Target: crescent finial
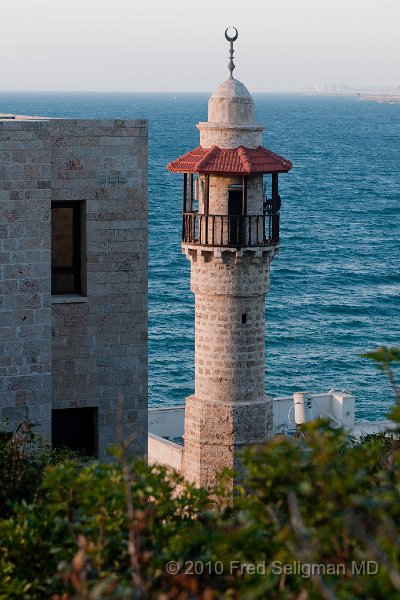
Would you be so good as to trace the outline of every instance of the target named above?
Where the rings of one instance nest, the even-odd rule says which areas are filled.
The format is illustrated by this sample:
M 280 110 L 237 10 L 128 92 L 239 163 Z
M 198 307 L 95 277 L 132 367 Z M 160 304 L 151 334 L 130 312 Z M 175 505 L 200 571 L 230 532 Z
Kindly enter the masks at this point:
M 225 31 L 225 37 L 227 41 L 232 42 L 236 41 L 238 37 L 238 30 L 234 27 L 231 28 L 235 30 L 236 34 L 232 37 L 228 35 L 228 32 L 230 28 L 228 27 Z
M 238 36 L 238 31 L 235 27 L 231 28 L 235 30 L 235 35 L 231 37 L 228 33 L 228 32 L 230 28 L 228 27 L 225 31 L 225 36 L 226 40 L 230 42 L 230 48 L 229 59 L 228 68 L 230 72 L 230 78 L 233 78 L 233 71 L 235 67 L 235 65 L 233 61 L 234 50 L 233 49 L 233 42 L 237 40 Z

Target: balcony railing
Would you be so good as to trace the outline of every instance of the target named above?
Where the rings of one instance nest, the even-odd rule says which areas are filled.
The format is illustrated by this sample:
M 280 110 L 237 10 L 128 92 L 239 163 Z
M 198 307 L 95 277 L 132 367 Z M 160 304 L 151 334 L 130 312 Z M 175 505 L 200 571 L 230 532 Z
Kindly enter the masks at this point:
M 194 212 L 183 212 L 182 239 L 183 243 L 205 246 L 228 247 L 259 247 L 279 244 L 279 212 L 260 215 L 205 215 Z

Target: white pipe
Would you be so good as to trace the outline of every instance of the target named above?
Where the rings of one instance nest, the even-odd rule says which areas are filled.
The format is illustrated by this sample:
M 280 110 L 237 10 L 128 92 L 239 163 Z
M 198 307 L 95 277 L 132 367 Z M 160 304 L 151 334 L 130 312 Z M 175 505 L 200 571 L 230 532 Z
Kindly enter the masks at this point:
M 300 425 L 312 421 L 313 416 L 312 411 L 312 405 L 310 393 L 306 392 L 296 392 L 293 396 L 294 403 L 295 417 L 295 421 L 296 425 Z

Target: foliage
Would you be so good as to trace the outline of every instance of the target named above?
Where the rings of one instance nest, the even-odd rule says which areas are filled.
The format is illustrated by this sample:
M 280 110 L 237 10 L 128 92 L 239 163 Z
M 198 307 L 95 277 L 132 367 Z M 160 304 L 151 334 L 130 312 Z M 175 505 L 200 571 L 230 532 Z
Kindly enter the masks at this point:
M 32 428 L 27 422 L 23 422 L 13 436 L 5 432 L 0 432 L 0 519 L 10 513 L 10 500 L 16 502 L 23 500 L 30 502 L 34 500 L 39 489 L 42 474 L 45 466 L 59 462 L 68 457 L 78 456 L 67 449 L 52 449 L 48 442 L 39 435 L 35 434 Z
M 393 391 L 395 400 L 395 403 L 391 411 L 388 416 L 393 420 L 399 423 L 400 421 L 400 389 L 396 382 L 393 369 L 400 361 L 400 348 L 394 347 L 389 348 L 384 345 L 376 350 L 364 354 L 363 356 L 374 361 L 378 369 L 384 372 L 387 376 Z
M 269 443 L 247 449 L 243 455 L 245 478 L 236 489 L 233 503 L 227 502 L 223 486 L 209 492 L 185 483 L 178 474 L 162 466 L 149 466 L 139 459 L 129 460 L 123 447 L 116 449 L 114 462 L 83 464 L 75 459 L 41 461 L 42 469 L 37 489 L 12 487 L 6 513 L 0 521 L 0 599 L 35 600 L 45 598 L 56 600 L 109 598 L 114 599 L 155 598 L 161 600 L 220 599 L 270 600 L 357 599 L 393 600 L 400 597 L 400 467 L 399 434 L 368 436 L 358 443 L 350 443 L 345 430 L 331 430 L 326 422 L 321 421 L 305 427 L 301 441 L 284 436 L 275 437 Z M 175 560 L 179 570 L 177 574 L 168 573 L 167 564 Z M 391 370 L 396 356 L 387 354 L 388 362 L 378 362 Z M 375 569 L 375 574 L 362 573 L 363 567 Z

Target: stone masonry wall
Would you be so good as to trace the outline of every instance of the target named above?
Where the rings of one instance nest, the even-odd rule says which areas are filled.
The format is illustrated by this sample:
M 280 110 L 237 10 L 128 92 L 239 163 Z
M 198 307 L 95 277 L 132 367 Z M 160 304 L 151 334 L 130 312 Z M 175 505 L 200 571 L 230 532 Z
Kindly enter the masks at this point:
M 200 400 L 194 396 L 186 398 L 183 464 L 183 473 L 186 479 L 200 486 L 211 487 L 215 485 L 217 473 L 224 467 L 233 468 L 240 471 L 240 462 L 238 458 L 238 453 L 244 446 L 265 441 L 272 431 L 273 425 L 272 401 L 266 397 L 257 402 L 247 403 L 222 403 Z
M 206 296 L 196 295 L 195 310 L 195 395 L 200 399 L 218 401 L 253 401 L 264 397 L 265 378 L 264 373 L 264 352 L 265 304 L 264 297 L 250 298 L 235 298 L 220 296 Z M 241 322 L 244 314 L 247 323 Z
M 271 253 L 265 251 L 258 256 L 250 251 L 244 256 L 238 256 L 233 252 L 223 252 L 220 257 L 203 255 L 198 252 L 192 257 L 191 278 L 191 286 L 195 296 L 195 394 L 197 398 L 211 401 L 242 402 L 257 401 L 264 398 L 264 376 L 265 296 L 269 287 L 269 266 Z
M 37 430 L 50 437 L 51 409 L 51 348 L 50 209 L 51 201 L 50 178 L 50 142 L 45 122 L 6 121 L 0 118 L 0 428 L 14 430 L 26 418 L 39 424 Z
M 134 435 L 133 450 L 143 455 L 147 448 L 147 163 L 148 159 L 147 120 L 53 120 L 24 117 L 2 120 L 0 116 L 0 420 L 9 419 L 7 429 L 12 430 L 26 417 L 39 424 L 39 430 L 51 438 L 51 409 L 97 407 L 99 416 L 99 457 L 105 458 L 107 446 L 116 442 L 116 426 L 119 395 L 124 397 L 122 416 L 125 436 Z M 82 242 L 83 293 L 79 296 L 51 296 L 51 201 L 74 201 L 82 203 Z
M 185 420 L 185 439 L 183 465 L 185 477 L 199 485 L 213 486 L 216 474 L 223 466 L 234 467 L 237 463 L 235 454 L 243 445 L 265 440 L 272 427 L 272 403 L 265 395 L 264 387 L 265 383 L 264 367 L 265 296 L 269 288 L 269 267 L 275 250 L 265 248 L 257 251 L 247 250 L 235 252 L 198 249 L 188 249 L 188 257 L 191 261 L 191 288 L 195 295 L 195 395 L 186 399 Z
M 99 407 L 99 456 L 105 458 L 107 446 L 116 442 L 118 399 L 122 393 L 124 400 L 123 422 L 125 436 L 135 435 L 133 446 L 135 452 L 145 454 L 147 447 L 147 149 L 147 122 L 114 120 L 91 121 L 73 120 L 52 123 L 52 178 L 53 200 L 81 201 L 85 204 L 87 273 L 86 278 L 86 298 L 65 299 L 53 297 L 52 315 L 53 329 L 53 408 Z
M 248 148 L 256 148 L 262 144 L 262 133 L 264 128 L 262 125 L 234 126 L 226 126 L 219 124 L 204 122 L 197 125 L 200 132 L 200 145 L 204 148 L 212 148 L 212 146 L 217 145 L 222 148 L 232 149 L 242 145 Z
M 214 176 L 210 176 L 209 201 L 209 214 L 228 215 L 229 185 L 242 185 L 242 176 Z M 263 215 L 263 178 L 261 174 L 248 177 L 247 200 L 247 214 L 252 215 Z M 202 196 L 200 200 L 200 212 L 204 214 L 204 197 Z M 200 187 L 203 191 L 205 187 L 204 182 Z M 200 176 L 202 181 L 205 176 Z

